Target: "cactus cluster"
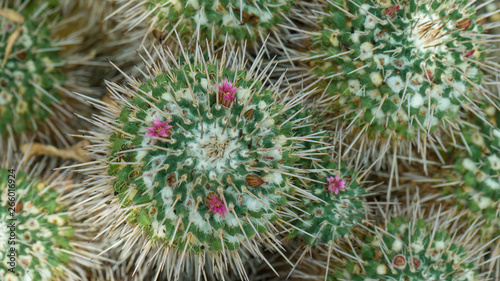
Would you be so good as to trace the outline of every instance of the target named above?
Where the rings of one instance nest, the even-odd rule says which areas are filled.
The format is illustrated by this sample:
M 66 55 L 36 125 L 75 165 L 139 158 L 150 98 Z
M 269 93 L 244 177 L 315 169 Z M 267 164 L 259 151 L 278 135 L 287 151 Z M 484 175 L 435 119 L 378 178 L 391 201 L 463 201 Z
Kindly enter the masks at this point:
M 2 241 L 0 245 L 0 257 L 2 261 L 12 261 L 7 255 L 11 252 L 12 247 L 16 249 L 15 253 L 17 257 L 18 264 L 14 273 L 8 270 L 15 267 L 4 262 L 0 263 L 0 274 L 9 281 L 22 280 L 58 280 L 66 275 L 67 265 L 69 263 L 72 250 L 71 241 L 74 231 L 72 224 L 67 213 L 67 207 L 56 199 L 60 196 L 52 187 L 35 178 L 30 178 L 28 174 L 21 171 L 16 174 L 15 170 L 0 169 L 1 206 L 0 211 L 0 224 L 4 230 L 1 235 Z M 17 202 L 13 207 L 11 202 Z M 10 233 L 16 233 L 15 237 Z
M 0 70 L 0 124 L 0 132 L 2 136 L 36 130 L 41 123 L 52 114 L 54 109 L 61 101 L 60 86 L 66 79 L 60 67 L 64 60 L 57 52 L 59 48 L 50 37 L 50 32 L 47 20 L 42 16 L 31 15 L 26 17 L 16 11 L 9 9 L 2 9 L 3 16 L 0 24 L 4 32 L 0 45 L 0 53 L 3 54 Z
M 475 270 L 471 254 L 460 244 L 454 240 L 447 231 L 421 219 L 413 220 L 402 217 L 395 217 L 388 222 L 386 228 L 376 235 L 371 235 L 366 238 L 360 251 L 360 261 L 348 261 L 344 268 L 338 268 L 334 274 L 330 275 L 328 280 L 448 280 L 481 280 Z
M 0 165 L 0 227 L 7 231 L 0 231 L 0 281 L 217 280 L 398 280 L 482 280 L 500 276 L 492 272 L 499 253 L 500 167 L 500 98 L 497 87 L 500 71 L 494 55 L 499 23 L 489 21 L 495 13 L 486 11 L 493 2 L 476 3 L 472 0 L 215 0 L 0 0 Z M 16 244 L 9 248 L 14 234 Z
M 483 91 L 481 84 L 483 80 L 481 65 L 486 59 L 485 45 L 482 41 L 483 27 L 476 23 L 475 8 L 466 1 L 390 1 L 381 0 L 371 3 L 360 1 L 331 1 L 326 12 L 317 18 L 321 29 L 312 36 L 313 47 L 310 53 L 312 60 L 312 71 L 316 76 L 324 78 L 328 83 L 326 91 L 337 98 L 332 107 L 336 110 L 345 113 L 348 120 L 373 137 L 380 135 L 384 138 L 405 139 L 412 139 L 423 134 L 434 133 L 438 127 L 447 128 L 459 121 L 459 113 L 463 108 L 474 110 L 474 102 L 480 102 Z

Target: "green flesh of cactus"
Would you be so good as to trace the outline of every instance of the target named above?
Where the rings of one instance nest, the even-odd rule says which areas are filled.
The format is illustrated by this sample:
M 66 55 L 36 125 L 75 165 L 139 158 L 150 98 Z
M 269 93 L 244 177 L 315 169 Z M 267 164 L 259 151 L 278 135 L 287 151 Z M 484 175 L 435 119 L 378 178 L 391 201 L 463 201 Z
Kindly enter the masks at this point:
M 479 63 L 485 61 L 486 53 L 484 46 L 480 44 L 482 27 L 476 23 L 475 7 L 468 5 L 469 1 L 408 1 L 398 2 L 386 0 L 368 4 L 362 1 L 343 1 L 337 0 L 328 6 L 328 14 L 319 18 L 319 24 L 324 27 L 313 39 L 314 49 L 310 56 L 317 56 L 313 61 L 313 73 L 332 80 L 327 90 L 332 95 L 340 95 L 334 106 L 336 109 L 353 110 L 346 118 L 361 128 L 368 126 L 366 130 L 372 136 L 379 133 L 383 137 L 393 136 L 413 139 L 421 132 L 434 132 L 439 126 L 448 127 L 448 122 L 455 123 L 462 103 L 469 104 L 468 98 L 477 95 L 483 76 Z
M 24 24 L 16 23 L 2 17 L 2 29 L 5 33 L 3 39 L 0 43 L 0 54 L 6 54 L 8 43 L 8 38 L 13 38 L 19 33 L 8 58 L 5 62 L 5 66 L 0 68 L 0 135 L 5 136 L 9 134 L 8 127 L 10 125 L 14 133 L 19 133 L 36 129 L 51 113 L 54 104 L 60 103 L 61 98 L 58 90 L 55 86 L 64 82 L 65 78 L 60 69 L 61 58 L 57 55 L 58 48 L 55 48 L 49 36 L 50 31 L 45 23 L 26 18 Z
M 35 179 L 29 179 L 25 172 L 18 172 L 15 181 L 15 199 L 17 203 L 16 210 L 14 217 L 18 221 L 11 221 L 8 187 L 13 183 L 8 170 L 0 169 L 0 187 L 1 195 L 0 224 L 5 231 L 1 232 L 0 237 L 4 242 L 0 244 L 0 274 L 8 280 L 19 281 L 39 280 L 48 281 L 64 275 L 65 267 L 71 257 L 67 252 L 71 252 L 70 240 L 74 232 L 65 213 L 65 207 L 56 202 L 58 195 L 56 191 L 46 188 L 45 184 Z M 7 256 L 11 247 L 16 247 L 16 274 L 8 272 L 9 267 L 4 261 L 10 260 Z M 7 243 L 9 237 L 8 226 L 12 222 L 16 222 L 16 233 L 15 246 Z

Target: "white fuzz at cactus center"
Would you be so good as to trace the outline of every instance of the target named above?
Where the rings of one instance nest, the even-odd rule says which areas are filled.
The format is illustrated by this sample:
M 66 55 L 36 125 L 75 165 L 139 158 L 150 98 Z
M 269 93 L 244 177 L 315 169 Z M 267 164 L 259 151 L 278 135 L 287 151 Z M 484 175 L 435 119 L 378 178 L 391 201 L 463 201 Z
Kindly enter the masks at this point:
M 317 130 L 316 114 L 302 107 L 302 100 L 308 93 L 294 93 L 288 89 L 278 91 L 281 78 L 276 84 L 268 86 L 271 63 L 261 70 L 263 49 L 248 69 L 245 64 L 243 51 L 226 46 L 217 52 L 210 50 L 205 52 L 198 46 L 194 53 L 181 49 L 180 56 L 155 45 L 144 54 L 146 66 L 144 83 L 125 75 L 129 83 L 127 87 L 108 82 L 108 87 L 115 100 L 109 104 L 88 97 L 88 100 L 103 112 L 88 120 L 102 129 L 88 132 L 85 138 L 94 143 L 88 148 L 96 160 L 81 170 L 90 175 L 85 184 L 92 197 L 88 201 L 96 222 L 105 222 L 107 226 L 102 233 L 115 241 L 112 247 L 122 247 L 122 260 L 135 256 L 135 271 L 154 271 L 156 278 L 178 279 L 188 275 L 198 280 L 207 278 L 206 272 L 211 272 L 223 279 L 227 272 L 237 272 L 241 279 L 248 280 L 244 264 L 248 257 L 253 256 L 265 261 L 261 247 L 282 253 L 278 236 L 278 227 L 291 224 L 291 218 L 301 218 L 292 210 L 302 202 L 324 202 L 323 196 L 334 202 L 361 193 L 357 184 L 347 186 L 342 178 L 349 172 L 329 158 L 333 149 L 327 133 Z M 310 162 L 321 163 L 322 169 L 304 169 L 304 165 Z M 355 223 L 341 224 L 346 234 Z M 318 189 L 313 194 L 306 183 L 315 183 Z M 325 216 L 334 216 L 331 209 Z

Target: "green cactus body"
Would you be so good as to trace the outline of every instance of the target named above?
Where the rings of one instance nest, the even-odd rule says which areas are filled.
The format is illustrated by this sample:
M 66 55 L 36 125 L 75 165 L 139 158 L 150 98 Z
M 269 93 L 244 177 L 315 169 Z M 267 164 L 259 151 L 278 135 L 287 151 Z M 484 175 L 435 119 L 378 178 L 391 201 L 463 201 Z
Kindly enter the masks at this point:
M 352 110 L 346 117 L 359 127 L 364 129 L 371 135 L 379 134 L 387 139 L 390 135 L 400 138 L 414 139 L 421 132 L 434 132 L 439 126 L 446 127 L 457 121 L 457 116 L 462 104 L 470 104 L 469 99 L 479 93 L 483 75 L 479 63 L 485 61 L 486 53 L 484 46 L 480 44 L 482 27 L 476 23 L 475 8 L 466 1 L 406 1 L 400 2 L 380 0 L 369 4 L 359 1 L 339 1 L 329 4 L 327 15 L 321 16 L 318 23 L 324 27 L 312 39 L 314 48 L 311 52 L 313 59 L 313 73 L 332 81 L 326 90 L 331 94 L 339 97 L 333 106 L 343 111 Z
M 62 60 L 57 54 L 58 47 L 55 47 L 49 36 L 50 31 L 44 20 L 39 18 L 25 18 L 23 23 L 17 23 L 2 16 L 1 28 L 4 32 L 3 39 L 0 43 L 0 53 L 6 56 L 9 45 L 9 40 L 15 40 L 7 60 L 3 57 L 5 65 L 0 68 L 0 135 L 5 136 L 9 134 L 9 126 L 14 134 L 35 130 L 52 112 L 54 105 L 59 103 L 61 98 L 56 86 L 64 82 L 66 78 L 62 73 L 59 66 Z
M 454 241 L 446 231 L 438 228 L 435 232 L 435 226 L 418 218 L 413 224 L 407 218 L 399 217 L 391 220 L 387 226 L 386 233 L 381 233 L 377 236 L 370 236 L 365 239 L 364 245 L 361 249 L 360 257 L 364 262 L 362 271 L 357 261 L 349 261 L 344 269 L 337 269 L 335 274 L 329 276 L 329 280 L 410 280 L 414 281 L 435 280 L 479 280 L 477 273 L 473 270 L 474 266 L 469 260 L 471 257 L 464 247 L 454 243 Z
M 299 158 L 294 153 L 304 140 L 294 137 L 302 126 L 308 126 L 308 112 L 298 112 L 276 102 L 273 92 L 262 88 L 261 82 L 251 79 L 244 70 L 233 70 L 215 65 L 197 63 L 171 69 L 142 85 L 131 101 L 127 103 L 114 123 L 116 127 L 109 139 L 110 149 L 108 174 L 114 177 L 114 191 L 125 207 L 136 206 L 129 213 L 129 222 L 140 225 L 148 234 L 148 238 L 177 248 L 179 252 L 211 253 L 238 249 L 241 241 L 247 241 L 272 231 L 271 223 L 278 219 L 277 209 L 287 203 L 286 193 L 291 192 L 290 179 L 294 172 L 291 168 Z M 234 91 L 234 99 L 227 99 L 222 95 L 220 87 L 225 87 L 225 94 Z
M 486 224 L 482 228 L 482 236 L 492 239 L 497 235 L 500 228 L 500 222 L 498 218 L 498 214 L 500 197 L 500 130 L 494 128 L 480 120 L 477 121 L 479 126 L 463 133 L 467 148 L 456 153 L 455 160 L 455 172 L 450 177 L 451 182 L 460 181 L 459 186 L 454 185 L 447 192 L 456 194 L 455 199 L 463 206 L 471 210 L 469 217 L 473 220 L 480 217 L 486 220 Z M 496 113 L 497 122 L 500 121 L 500 113 L 492 107 L 490 109 Z
M 263 0 L 251 1 L 229 0 L 214 1 L 204 0 L 182 1 L 149 0 L 147 4 L 148 13 L 153 13 L 158 19 L 157 27 L 163 30 L 170 31 L 175 27 L 181 38 L 190 40 L 194 34 L 198 33 L 203 42 L 213 36 L 218 43 L 223 43 L 227 32 L 231 40 L 242 40 L 253 41 L 261 37 L 265 38 L 270 31 L 278 24 L 282 22 L 284 16 L 283 13 L 289 9 L 293 0 Z
M 1 241 L 0 246 L 0 275 L 9 281 L 20 281 L 41 280 L 46 281 L 59 280 L 66 272 L 70 257 L 68 253 L 72 251 L 70 243 L 74 231 L 66 213 L 66 207 L 57 202 L 58 195 L 56 191 L 47 188 L 45 184 L 35 179 L 30 179 L 25 172 L 18 172 L 14 179 L 8 170 L 0 169 L 0 189 L 1 193 L 0 224 L 3 230 L 0 234 Z M 16 261 L 15 273 L 9 272 L 10 267 L 7 263 L 10 259 L 8 255 L 11 247 L 15 247 Z M 16 239 L 10 239 L 9 225 L 13 222 L 16 226 Z M 14 195 L 17 203 L 15 207 L 9 205 L 9 198 Z M 15 195 L 9 192 L 15 186 Z M 12 210 L 16 220 L 12 220 Z M 8 244 L 7 241 L 12 241 L 16 244 Z
M 323 162 L 328 164 L 325 168 L 320 165 L 313 167 L 311 161 L 303 160 L 302 162 L 304 168 L 308 167 L 309 172 L 307 175 L 315 181 L 304 182 L 308 190 L 315 198 L 305 198 L 296 206 L 301 210 L 296 213 L 301 218 L 293 220 L 294 228 L 289 237 L 293 237 L 299 235 L 303 237 L 308 245 L 313 245 L 322 243 L 327 244 L 333 241 L 338 241 L 342 239 L 351 238 L 354 230 L 357 225 L 361 224 L 366 213 L 366 209 L 362 198 L 365 194 L 364 190 L 357 181 L 350 170 L 345 167 L 343 163 L 340 165 L 335 162 L 328 162 L 326 155 Z M 341 190 L 337 185 L 337 190 L 329 189 L 328 177 L 332 177 L 332 184 L 343 185 Z M 334 180 L 331 174 L 334 174 L 337 180 Z

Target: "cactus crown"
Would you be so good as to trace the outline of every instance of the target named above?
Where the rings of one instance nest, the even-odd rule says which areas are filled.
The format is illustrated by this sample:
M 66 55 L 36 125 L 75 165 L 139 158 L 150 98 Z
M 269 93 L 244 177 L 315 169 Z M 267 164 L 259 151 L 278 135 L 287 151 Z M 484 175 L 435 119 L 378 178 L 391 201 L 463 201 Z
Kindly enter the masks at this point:
M 440 125 L 445 127 L 456 121 L 461 104 L 471 103 L 470 97 L 479 93 L 483 75 L 479 65 L 485 60 L 486 52 L 481 42 L 482 27 L 476 23 L 475 8 L 466 1 L 402 1 L 379 0 L 369 4 L 359 1 L 339 1 L 330 2 L 327 14 L 319 17 L 320 25 L 324 27 L 313 39 L 314 73 L 318 75 L 332 80 L 328 88 L 330 94 L 339 96 L 334 105 L 339 108 L 347 106 L 352 110 L 348 118 L 371 134 L 380 134 L 384 137 L 395 136 L 412 139 L 422 132 L 434 132 Z
M 26 173 L 18 172 L 15 178 L 8 175 L 12 175 L 7 169 L 0 169 L 0 189 L 1 193 L 0 224 L 4 230 L 0 237 L 4 242 L 0 244 L 0 257 L 2 261 L 0 265 L 0 274 L 8 280 L 57 280 L 65 274 L 70 258 L 69 254 L 72 250 L 70 243 L 74 231 L 66 213 L 66 207 L 57 201 L 58 193 L 37 179 L 30 179 Z M 17 267 L 15 275 L 7 270 L 11 267 L 6 262 L 10 260 L 8 256 L 11 247 L 15 247 Z M 9 225 L 11 221 L 15 223 L 16 240 L 9 240 Z M 8 203 L 13 195 L 16 203 L 15 208 Z M 10 186 L 14 189 L 15 193 L 9 193 Z M 7 244 L 7 241 L 15 241 L 15 244 Z M 12 221 L 12 217 L 18 220 Z
M 437 229 L 438 227 L 418 218 L 413 222 L 403 217 L 397 217 L 390 221 L 383 233 L 366 237 L 364 245 L 361 249 L 361 258 L 364 262 L 362 269 L 357 261 L 349 261 L 344 269 L 339 269 L 329 278 L 333 280 L 451 280 L 479 280 L 470 259 L 472 255 L 465 250 L 463 246 L 456 244 L 446 231 Z
M 16 11 L 8 9 L 3 9 L 5 15 L 1 16 L 1 28 L 4 32 L 3 39 L 0 43 L 0 53 L 4 55 L 0 72 L 0 120 L 0 134 L 6 136 L 9 132 L 20 133 L 29 130 L 36 130 L 39 124 L 51 114 L 54 106 L 60 102 L 60 98 L 58 86 L 66 80 L 60 69 L 61 59 L 57 53 L 58 49 L 49 36 L 50 32 L 46 20 L 41 16 L 36 16 L 25 17 Z

